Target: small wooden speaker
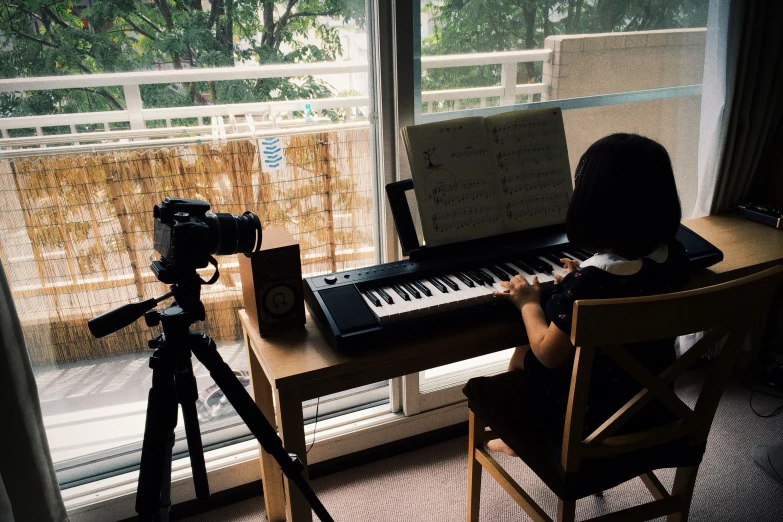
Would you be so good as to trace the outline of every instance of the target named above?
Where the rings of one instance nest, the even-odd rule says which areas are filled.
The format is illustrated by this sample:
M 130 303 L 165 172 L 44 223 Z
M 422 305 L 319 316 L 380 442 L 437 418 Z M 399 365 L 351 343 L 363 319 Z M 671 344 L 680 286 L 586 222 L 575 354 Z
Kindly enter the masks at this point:
M 263 238 L 261 250 L 252 254 L 250 258 L 242 254 L 238 254 L 243 292 L 244 307 L 252 323 L 257 326 L 261 335 L 267 335 L 273 332 L 301 326 L 305 324 L 305 315 L 302 285 L 302 277 L 299 245 L 284 228 L 263 229 Z

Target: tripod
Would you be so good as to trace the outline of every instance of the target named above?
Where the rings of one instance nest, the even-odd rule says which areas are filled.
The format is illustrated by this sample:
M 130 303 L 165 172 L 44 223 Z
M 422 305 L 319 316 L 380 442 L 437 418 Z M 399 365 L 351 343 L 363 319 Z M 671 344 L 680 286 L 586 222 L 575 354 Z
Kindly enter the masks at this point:
M 130 323 L 143 312 L 148 326 L 162 325 L 163 333 L 149 343 L 154 350 L 149 362 L 153 372 L 151 388 L 149 392 L 135 509 L 143 521 L 168 522 L 170 510 L 171 461 L 177 417 L 177 403 L 181 404 L 197 499 L 205 500 L 209 499 L 209 490 L 195 403 L 198 393 L 191 362 L 191 353 L 207 368 L 211 376 L 266 452 L 274 458 L 287 478 L 297 487 L 322 522 L 333 522 L 331 517 L 302 475 L 303 467 L 297 455 L 286 452 L 276 432 L 268 422 L 230 368 L 220 356 L 212 339 L 201 332 L 189 330 L 192 324 L 205 318 L 205 311 L 200 299 L 200 286 L 204 283 L 193 269 L 172 279 L 163 266 L 154 261 L 153 270 L 162 282 L 172 282 L 171 293 L 156 299 L 122 307 L 91 320 L 90 328 L 98 338 Z M 161 312 L 150 310 L 158 302 L 172 295 L 176 301 Z

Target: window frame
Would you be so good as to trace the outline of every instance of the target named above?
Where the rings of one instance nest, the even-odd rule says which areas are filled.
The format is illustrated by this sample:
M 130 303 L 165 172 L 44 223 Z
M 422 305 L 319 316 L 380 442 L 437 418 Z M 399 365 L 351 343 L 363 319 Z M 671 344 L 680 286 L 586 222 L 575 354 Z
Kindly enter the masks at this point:
M 374 79 L 371 95 L 375 98 L 377 111 L 372 115 L 375 161 L 377 165 L 376 214 L 379 263 L 402 259 L 397 234 L 382 190 L 386 183 L 411 178 L 407 157 L 399 136 L 400 129 L 409 125 L 470 116 L 486 116 L 525 109 L 559 107 L 564 111 L 701 95 L 701 84 L 607 94 L 429 114 L 421 114 L 421 49 L 420 0 L 409 2 L 384 2 L 380 0 L 367 0 L 368 40 L 375 42 L 369 63 Z M 306 444 L 313 446 L 308 458 L 310 465 L 346 454 L 462 422 L 467 421 L 467 405 L 461 390 L 465 375 L 451 381 L 445 379 L 429 388 L 419 372 L 391 379 L 389 383 L 390 406 L 370 408 L 319 422 L 313 443 L 312 423 L 305 427 Z M 135 472 L 63 491 L 63 495 L 72 521 L 103 520 L 109 512 L 113 518 L 134 517 Z M 260 479 L 257 445 L 253 439 L 214 450 L 206 453 L 208 475 L 213 493 Z M 178 503 L 195 498 L 187 459 L 181 459 L 173 464 L 172 502 Z M 481 369 L 489 373 L 503 372 L 507 363 L 501 360 Z

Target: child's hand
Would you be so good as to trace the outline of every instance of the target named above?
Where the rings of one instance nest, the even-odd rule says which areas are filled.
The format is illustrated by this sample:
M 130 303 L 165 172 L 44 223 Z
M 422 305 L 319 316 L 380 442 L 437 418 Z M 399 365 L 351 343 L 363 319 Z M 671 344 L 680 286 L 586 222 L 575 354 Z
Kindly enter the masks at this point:
M 569 273 L 579 268 L 580 262 L 569 258 L 561 258 L 560 261 L 563 265 L 565 270 Z M 557 284 L 561 283 L 564 275 L 556 273 L 553 276 Z
M 569 273 L 579 268 L 580 262 L 576 260 L 569 258 L 561 258 L 560 261 L 564 267 Z
M 532 277 L 532 284 L 529 284 L 524 277 L 517 275 L 507 282 L 500 281 L 500 285 L 508 290 L 505 292 L 493 292 L 493 295 L 507 300 L 511 302 L 520 310 L 525 304 L 533 302 L 539 304 L 541 299 L 541 290 L 540 285 L 536 276 Z

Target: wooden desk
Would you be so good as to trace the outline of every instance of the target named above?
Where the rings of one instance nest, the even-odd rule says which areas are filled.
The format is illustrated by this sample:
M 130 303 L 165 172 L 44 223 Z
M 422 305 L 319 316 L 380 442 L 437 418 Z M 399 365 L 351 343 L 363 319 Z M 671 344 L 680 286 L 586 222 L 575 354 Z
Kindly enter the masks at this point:
M 251 324 L 245 312 L 241 310 L 240 317 L 243 325 L 255 400 L 270 423 L 277 425 L 286 450 L 297 454 L 306 466 L 306 461 L 302 401 L 485 354 L 509 347 L 528 343 L 521 322 L 498 321 L 483 324 L 479 327 L 420 338 L 405 345 L 364 352 L 350 356 L 336 352 L 329 346 L 313 321 L 308 320 L 305 328 L 268 338 L 261 338 L 256 327 Z M 695 275 L 690 287 L 706 286 L 739 277 L 783 262 L 783 232 L 744 219 L 735 215 L 705 217 L 685 222 L 687 226 L 723 251 L 724 261 Z M 267 518 L 272 522 L 287 520 L 298 522 L 313 520 L 309 507 L 295 488 L 290 488 L 287 480 L 280 481 L 281 473 L 274 460 L 259 448 Z M 273 397 L 279 407 L 275 416 Z

